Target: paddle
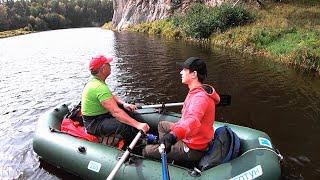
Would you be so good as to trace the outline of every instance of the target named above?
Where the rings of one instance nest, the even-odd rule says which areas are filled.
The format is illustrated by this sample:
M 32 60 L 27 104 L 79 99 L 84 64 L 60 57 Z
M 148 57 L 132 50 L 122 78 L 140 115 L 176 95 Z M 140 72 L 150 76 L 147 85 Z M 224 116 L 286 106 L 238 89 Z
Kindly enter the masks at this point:
M 162 143 L 159 147 L 159 152 L 161 156 L 162 168 L 162 174 L 163 180 L 170 180 L 169 172 L 167 163 L 167 159 L 165 149 L 165 145 L 163 144 Z
M 126 159 L 130 153 L 130 150 L 132 150 L 141 136 L 143 132 L 139 131 L 125 152 L 122 156 L 120 160 L 118 161 L 116 165 L 107 178 L 107 180 L 112 180 L 119 169 Z
M 183 105 L 183 102 L 180 102 L 176 103 L 171 103 L 161 104 L 149 105 L 137 106 L 138 109 L 156 108 L 166 107 L 170 107 L 181 106 Z M 219 106 L 226 106 L 231 105 L 231 95 L 220 95 L 220 102 L 216 105 Z

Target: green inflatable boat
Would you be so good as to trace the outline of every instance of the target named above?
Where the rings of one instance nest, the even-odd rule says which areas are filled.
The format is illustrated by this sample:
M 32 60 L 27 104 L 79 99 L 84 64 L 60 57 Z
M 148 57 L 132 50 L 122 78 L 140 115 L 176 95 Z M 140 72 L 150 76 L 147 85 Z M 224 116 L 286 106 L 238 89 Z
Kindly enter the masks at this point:
M 90 179 L 95 180 L 102 179 L 106 179 L 117 163 L 123 151 L 118 150 L 117 148 L 98 143 L 88 141 L 63 133 L 59 132 L 61 123 L 65 115 L 69 113 L 69 107 L 64 104 L 49 111 L 40 118 L 38 123 L 33 141 L 33 149 L 42 159 L 57 167 L 61 168 L 84 179 Z M 245 127 L 219 122 L 215 122 L 214 127 L 217 128 L 226 124 L 239 136 L 241 144 L 240 149 L 240 155 L 236 158 L 230 161 L 201 172 L 171 164 L 168 167 L 170 178 L 176 180 L 194 179 L 223 180 L 227 179 L 236 180 L 263 179 L 268 179 L 272 180 L 279 179 L 281 175 L 280 164 L 281 156 L 273 146 L 269 137 L 266 133 Z M 115 175 L 113 179 L 128 179 L 132 180 L 151 179 L 162 180 L 162 170 L 161 161 L 151 160 L 135 154 L 131 154 L 126 162 L 120 168 Z M 139 109 L 136 113 L 138 119 L 142 122 L 147 122 L 150 126 L 152 131 L 156 131 L 157 125 L 160 119 L 173 122 L 179 120 L 180 114 L 168 112 L 164 113 L 159 113 L 159 109 L 149 108 L 151 109 Z

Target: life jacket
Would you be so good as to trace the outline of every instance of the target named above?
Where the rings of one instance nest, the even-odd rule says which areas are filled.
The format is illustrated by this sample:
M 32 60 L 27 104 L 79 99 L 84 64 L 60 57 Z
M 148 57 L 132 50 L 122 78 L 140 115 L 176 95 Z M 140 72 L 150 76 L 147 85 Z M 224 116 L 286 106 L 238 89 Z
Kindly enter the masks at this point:
M 93 135 L 87 133 L 84 126 L 81 111 L 81 102 L 79 102 L 78 105 L 74 106 L 70 111 L 65 117 L 62 122 L 61 127 L 61 132 L 86 140 L 93 142 L 97 142 L 106 145 L 117 147 L 118 149 L 122 149 L 124 145 L 124 139 L 119 138 L 114 134 L 108 136 L 102 137 L 99 138 Z
M 67 134 L 69 134 L 76 137 L 87 140 L 93 142 L 98 142 L 98 138 L 95 136 L 91 135 L 87 133 L 86 132 L 84 127 L 80 125 L 81 124 L 77 121 L 73 121 L 73 120 L 68 118 L 64 118 L 61 125 L 61 131 Z
M 214 136 L 214 138 L 209 144 L 209 148 L 205 154 L 200 160 L 199 165 L 198 163 L 198 168 L 202 171 L 209 169 L 220 164 L 225 163 L 237 157 L 238 157 L 240 149 L 240 139 L 234 131 L 229 127 L 225 125 L 216 129 Z

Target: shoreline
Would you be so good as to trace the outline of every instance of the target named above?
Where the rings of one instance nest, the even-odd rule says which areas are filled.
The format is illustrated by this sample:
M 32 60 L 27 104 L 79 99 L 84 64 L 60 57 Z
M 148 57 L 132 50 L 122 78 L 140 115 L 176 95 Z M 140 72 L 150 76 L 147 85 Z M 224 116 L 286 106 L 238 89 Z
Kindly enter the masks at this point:
M 233 50 L 243 54 L 264 57 L 274 61 L 289 65 L 296 69 L 301 67 L 301 70 L 307 71 L 320 75 L 320 4 L 298 3 L 272 3 L 261 9 L 251 9 L 249 10 L 257 16 L 254 22 L 241 26 L 231 27 L 224 31 L 211 34 L 210 38 L 202 39 L 197 39 L 186 37 L 180 29 L 173 26 L 172 22 L 167 19 L 133 25 L 123 30 L 162 36 L 168 38 L 180 39 L 185 41 L 189 41 L 194 43 L 205 44 L 211 47 L 216 47 Z M 4 38 L 32 33 L 36 31 L 27 31 L 22 29 L 0 32 L 0 38 Z M 112 26 L 111 22 L 107 22 L 100 28 L 116 31 Z
M 16 30 L 12 30 L 4 31 L 0 32 L 0 39 L 5 38 L 16 36 L 21 35 L 29 34 L 34 32 L 36 31 L 29 31 L 22 29 L 18 29 Z
M 246 54 L 265 57 L 274 61 L 288 65 L 320 75 L 320 12 L 320 5 L 299 3 L 272 3 L 266 7 L 258 10 L 254 9 L 250 10 L 258 16 L 255 21 L 249 24 L 230 28 L 225 31 L 212 34 L 208 39 L 194 39 L 184 36 L 182 32 L 173 27 L 169 20 L 159 20 L 148 23 L 143 23 L 131 26 L 124 30 L 129 31 L 146 33 L 152 35 L 159 35 L 164 37 L 181 39 L 198 43 L 207 43 L 213 47 L 227 48 L 233 50 Z M 109 24 L 109 29 L 113 30 Z

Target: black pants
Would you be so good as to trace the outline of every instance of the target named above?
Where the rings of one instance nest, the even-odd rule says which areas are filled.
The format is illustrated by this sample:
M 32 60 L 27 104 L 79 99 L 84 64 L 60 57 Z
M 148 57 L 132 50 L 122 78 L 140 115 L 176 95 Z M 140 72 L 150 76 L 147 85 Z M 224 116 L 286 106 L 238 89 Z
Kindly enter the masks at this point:
M 115 118 L 110 114 L 102 114 L 104 115 L 92 116 L 83 116 L 84 123 L 87 133 L 98 136 L 107 136 L 113 134 L 120 134 L 125 140 L 125 147 L 129 145 L 134 138 L 135 136 L 138 132 L 138 130 L 133 127 L 126 124 L 122 123 Z
M 168 161 L 175 161 L 176 164 L 186 167 L 191 168 L 195 167 L 198 163 L 198 162 L 204 154 L 205 152 L 203 151 L 195 150 L 187 148 L 187 146 L 181 141 L 179 141 L 173 145 L 171 149 L 171 152 L 167 154 Z M 155 145 L 147 145 L 142 151 L 142 155 L 146 157 L 157 159 L 160 159 L 159 147 L 159 143 Z M 172 127 L 173 127 L 174 123 L 165 121 L 160 121 L 158 125 L 159 138 L 162 138 L 165 134 L 170 132 Z

